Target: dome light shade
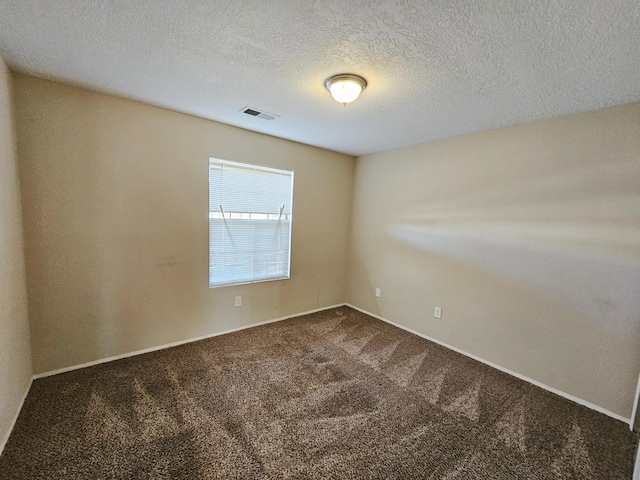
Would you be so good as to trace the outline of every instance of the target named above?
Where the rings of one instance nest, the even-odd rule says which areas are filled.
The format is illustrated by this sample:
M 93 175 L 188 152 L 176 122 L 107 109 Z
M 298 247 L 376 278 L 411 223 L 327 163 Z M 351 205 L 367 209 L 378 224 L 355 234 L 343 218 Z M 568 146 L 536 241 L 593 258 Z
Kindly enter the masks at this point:
M 325 82 L 325 87 L 336 101 L 345 105 L 356 100 L 361 93 L 367 86 L 367 81 L 362 77 L 352 74 L 341 74 L 328 78 Z

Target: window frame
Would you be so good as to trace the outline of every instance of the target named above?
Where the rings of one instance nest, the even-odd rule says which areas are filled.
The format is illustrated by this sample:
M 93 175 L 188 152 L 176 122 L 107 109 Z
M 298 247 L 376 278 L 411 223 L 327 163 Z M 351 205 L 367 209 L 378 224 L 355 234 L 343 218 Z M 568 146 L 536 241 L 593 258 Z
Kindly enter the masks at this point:
M 208 182 L 209 186 L 209 288 L 216 288 L 274 281 L 287 280 L 291 278 L 291 251 L 293 228 L 294 178 L 294 170 L 290 170 L 252 163 L 239 162 L 216 157 L 210 157 L 208 162 L 209 178 Z M 277 252 L 286 252 L 288 258 L 285 264 L 286 270 L 278 274 L 271 276 L 264 274 L 258 276 L 254 274 L 250 277 L 241 279 L 239 278 L 226 281 L 214 281 L 213 271 L 214 265 L 214 242 L 212 237 L 214 221 L 223 220 L 225 225 L 229 222 L 244 222 L 255 227 L 258 222 L 280 222 L 283 215 L 288 224 L 288 240 L 286 249 L 282 248 Z M 282 175 L 289 178 L 289 204 L 288 212 L 271 213 L 248 211 L 238 212 L 225 210 L 223 204 L 221 209 L 214 209 L 212 202 L 212 191 L 211 172 L 212 164 L 219 164 L 224 169 L 224 165 L 239 167 L 239 170 L 246 169 L 257 171 Z M 254 235 L 252 245 L 251 254 L 254 255 L 259 252 Z M 255 196 L 257 191 L 254 187 L 247 195 Z M 274 223 L 274 232 L 277 227 Z

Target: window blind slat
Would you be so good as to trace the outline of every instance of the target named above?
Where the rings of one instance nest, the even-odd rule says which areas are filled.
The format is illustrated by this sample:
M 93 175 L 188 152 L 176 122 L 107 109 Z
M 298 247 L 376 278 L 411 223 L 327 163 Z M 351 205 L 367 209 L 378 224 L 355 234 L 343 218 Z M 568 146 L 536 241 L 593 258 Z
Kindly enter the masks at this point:
M 279 213 L 281 205 L 285 205 L 285 213 L 291 213 L 291 191 L 293 172 L 278 171 L 259 167 L 248 168 L 249 166 L 227 162 L 219 162 L 214 168 L 210 167 L 210 211 L 219 211 L 219 205 L 223 205 L 224 211 L 235 212 Z M 250 196 L 246 194 L 252 192 Z

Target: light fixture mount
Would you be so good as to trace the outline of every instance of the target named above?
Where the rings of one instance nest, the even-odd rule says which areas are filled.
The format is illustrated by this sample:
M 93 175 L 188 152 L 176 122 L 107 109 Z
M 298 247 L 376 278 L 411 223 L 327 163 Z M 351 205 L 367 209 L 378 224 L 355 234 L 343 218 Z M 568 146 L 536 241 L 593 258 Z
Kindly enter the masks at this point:
M 345 73 L 332 76 L 324 82 L 325 87 L 336 101 L 346 106 L 347 104 L 352 102 L 358 98 L 362 91 L 367 87 L 367 83 L 366 79 L 358 75 Z

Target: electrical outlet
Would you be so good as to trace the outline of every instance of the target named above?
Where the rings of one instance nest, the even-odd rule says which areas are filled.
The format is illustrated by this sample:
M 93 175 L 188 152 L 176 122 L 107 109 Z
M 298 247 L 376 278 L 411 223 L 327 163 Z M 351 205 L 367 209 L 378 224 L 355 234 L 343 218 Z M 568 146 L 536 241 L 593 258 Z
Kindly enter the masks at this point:
M 235 299 L 235 307 L 239 307 L 242 306 L 242 297 L 240 296 L 236 296 Z
M 381 298 L 381 290 L 380 288 L 376 288 L 375 291 L 375 296 L 379 298 L 380 296 Z
M 435 307 L 434 310 L 434 317 L 440 319 L 442 315 L 442 309 L 439 307 Z

